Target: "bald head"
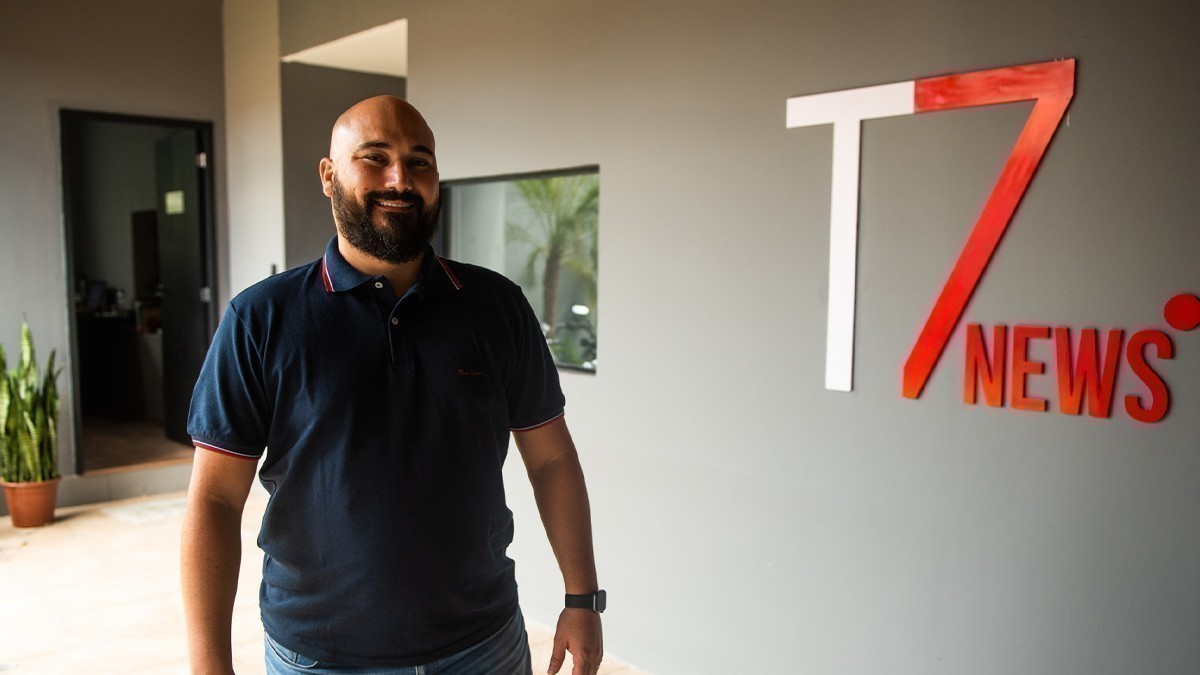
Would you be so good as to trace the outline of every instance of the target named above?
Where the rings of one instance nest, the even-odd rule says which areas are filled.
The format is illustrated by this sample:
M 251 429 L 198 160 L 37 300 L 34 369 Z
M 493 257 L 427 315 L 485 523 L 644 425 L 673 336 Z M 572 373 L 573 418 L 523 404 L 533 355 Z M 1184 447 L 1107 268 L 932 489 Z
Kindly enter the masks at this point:
M 356 103 L 339 116 L 332 129 L 329 156 L 321 160 L 319 170 L 326 196 L 332 196 L 333 185 L 340 175 L 346 180 L 358 180 L 371 173 L 379 174 L 367 177 L 372 181 L 387 183 L 382 187 L 404 189 L 403 185 L 421 176 L 437 178 L 434 135 L 420 112 L 405 100 L 392 95 L 379 95 Z
M 329 157 L 336 162 L 349 151 L 356 149 L 360 143 L 398 134 L 409 136 L 415 144 L 423 146 L 432 153 L 434 149 L 434 135 L 418 110 L 402 98 L 389 95 L 380 95 L 360 101 L 341 114 L 335 123 L 332 131 Z

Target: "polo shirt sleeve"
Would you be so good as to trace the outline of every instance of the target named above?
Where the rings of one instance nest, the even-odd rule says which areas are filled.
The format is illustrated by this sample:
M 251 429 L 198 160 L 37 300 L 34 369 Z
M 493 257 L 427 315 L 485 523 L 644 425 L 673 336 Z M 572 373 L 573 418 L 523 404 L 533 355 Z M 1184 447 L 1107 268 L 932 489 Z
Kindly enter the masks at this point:
M 544 425 L 562 416 L 564 412 L 565 398 L 561 389 L 557 369 L 535 313 L 522 293 L 518 289 L 515 300 L 517 314 L 515 326 L 517 332 L 512 370 L 507 388 L 510 430 L 515 431 L 527 431 Z
M 264 453 L 269 427 L 269 405 L 265 392 L 262 361 L 259 351 L 239 312 L 231 301 L 217 329 L 194 390 L 189 412 L 187 430 L 196 446 L 229 455 L 255 460 Z

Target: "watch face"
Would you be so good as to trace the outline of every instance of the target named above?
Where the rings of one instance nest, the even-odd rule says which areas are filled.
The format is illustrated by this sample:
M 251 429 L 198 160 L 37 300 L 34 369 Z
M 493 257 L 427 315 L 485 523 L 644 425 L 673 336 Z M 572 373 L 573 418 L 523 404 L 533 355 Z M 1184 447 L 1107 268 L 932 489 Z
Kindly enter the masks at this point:
M 595 611 L 601 613 L 605 611 L 606 607 L 606 590 L 598 590 L 595 595 Z

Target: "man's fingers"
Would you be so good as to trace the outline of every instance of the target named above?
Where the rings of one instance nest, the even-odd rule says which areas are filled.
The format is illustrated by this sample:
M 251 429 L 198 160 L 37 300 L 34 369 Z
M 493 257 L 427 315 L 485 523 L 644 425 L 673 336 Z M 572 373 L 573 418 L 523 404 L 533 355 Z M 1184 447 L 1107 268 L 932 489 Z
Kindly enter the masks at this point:
M 562 641 L 556 636 L 554 640 L 551 657 L 548 670 L 548 675 L 554 675 L 559 672 L 564 662 L 566 645 L 564 641 Z
M 571 675 L 593 675 L 598 672 L 600 662 L 602 657 L 593 651 L 586 654 L 577 654 L 572 651 L 573 667 Z
M 555 675 L 565 662 L 566 653 L 570 653 L 572 664 L 571 675 L 595 675 L 603 655 L 603 639 L 599 615 L 593 612 L 567 608 L 562 611 L 554 637 L 550 671 L 551 675 Z

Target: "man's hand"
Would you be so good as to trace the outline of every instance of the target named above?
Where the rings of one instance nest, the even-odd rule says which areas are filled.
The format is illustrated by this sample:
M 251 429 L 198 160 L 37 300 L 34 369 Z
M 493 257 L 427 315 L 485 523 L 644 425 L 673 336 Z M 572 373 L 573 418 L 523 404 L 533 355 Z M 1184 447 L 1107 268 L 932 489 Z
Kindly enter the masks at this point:
M 560 615 L 553 643 L 553 648 L 548 673 L 554 675 L 561 669 L 567 650 L 571 653 L 573 661 L 572 675 L 594 675 L 598 670 L 603 654 L 603 641 L 600 615 L 589 609 L 565 608 Z

